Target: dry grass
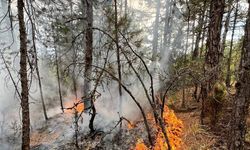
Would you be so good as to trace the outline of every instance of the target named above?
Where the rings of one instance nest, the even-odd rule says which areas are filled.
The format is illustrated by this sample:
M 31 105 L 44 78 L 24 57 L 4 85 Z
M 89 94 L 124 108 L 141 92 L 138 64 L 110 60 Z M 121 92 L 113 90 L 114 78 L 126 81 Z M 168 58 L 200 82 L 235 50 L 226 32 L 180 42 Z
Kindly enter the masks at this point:
M 182 138 L 184 145 L 183 144 L 183 149 L 190 150 L 205 150 L 209 149 L 209 147 L 215 143 L 215 136 L 210 133 L 206 130 L 206 127 L 202 127 L 199 122 L 199 117 L 197 114 L 197 112 L 193 112 L 189 113 L 179 113 L 177 114 L 179 118 L 183 121 L 184 127 L 184 131 L 183 129 L 184 134 L 183 134 Z
M 196 102 L 192 97 L 192 88 L 188 89 L 186 89 L 186 103 L 188 107 L 197 107 L 197 109 L 193 111 L 181 112 L 176 112 L 177 117 L 182 120 L 184 126 L 182 140 L 184 144 L 183 145 L 182 149 L 189 150 L 206 150 L 210 149 L 212 145 L 216 142 L 217 137 L 211 133 L 207 130 L 206 126 L 201 126 L 200 123 L 200 114 L 199 103 Z M 181 90 L 175 94 L 174 98 L 175 100 L 168 101 L 170 102 L 170 104 L 174 105 L 177 109 L 181 110 L 183 108 L 180 108 L 181 104 L 182 95 L 182 91 Z

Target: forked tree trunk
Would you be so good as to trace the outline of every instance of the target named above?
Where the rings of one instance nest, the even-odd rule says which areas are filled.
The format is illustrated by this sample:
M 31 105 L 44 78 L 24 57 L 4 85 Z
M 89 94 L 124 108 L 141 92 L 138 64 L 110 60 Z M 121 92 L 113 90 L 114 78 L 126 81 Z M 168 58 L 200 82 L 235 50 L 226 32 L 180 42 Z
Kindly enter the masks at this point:
M 20 69 L 21 89 L 21 97 L 22 117 L 22 150 L 29 150 L 30 148 L 30 125 L 29 106 L 29 101 L 28 97 L 29 93 L 28 85 L 27 70 L 27 37 L 25 24 L 24 19 L 24 1 L 22 0 L 18 0 L 18 19 L 19 23 L 20 41 Z
M 246 119 L 248 115 L 248 111 L 250 99 L 250 8 L 248 8 L 248 16 L 245 29 L 245 34 L 242 51 L 241 61 L 240 68 L 239 77 L 238 81 L 235 86 L 236 87 L 236 91 L 233 108 L 233 112 L 231 118 L 231 128 L 229 132 L 228 149 L 231 150 L 243 150 L 244 148 L 246 129 Z M 248 0 L 249 6 L 250 4 L 250 0 Z

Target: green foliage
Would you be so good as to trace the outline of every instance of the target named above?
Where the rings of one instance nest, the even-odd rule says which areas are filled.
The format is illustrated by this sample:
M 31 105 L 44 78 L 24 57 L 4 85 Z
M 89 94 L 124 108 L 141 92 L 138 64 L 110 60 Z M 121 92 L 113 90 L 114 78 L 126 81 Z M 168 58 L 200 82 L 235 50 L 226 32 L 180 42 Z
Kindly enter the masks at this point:
M 232 52 L 231 62 L 230 66 L 231 74 L 231 82 L 235 82 L 236 78 L 236 72 L 239 65 L 241 52 L 243 42 L 243 38 L 241 39 L 240 40 L 233 43 Z M 226 45 L 224 53 L 224 56 L 221 69 L 222 69 L 222 76 L 225 80 L 227 73 L 227 68 L 229 55 L 230 47 L 230 42 L 227 42 Z

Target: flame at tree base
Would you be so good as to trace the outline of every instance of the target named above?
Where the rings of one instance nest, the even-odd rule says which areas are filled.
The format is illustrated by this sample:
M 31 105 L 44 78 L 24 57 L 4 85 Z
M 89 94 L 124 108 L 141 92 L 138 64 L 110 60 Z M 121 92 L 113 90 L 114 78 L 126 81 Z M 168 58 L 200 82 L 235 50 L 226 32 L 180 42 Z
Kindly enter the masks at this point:
M 166 131 L 168 136 L 170 145 L 172 150 L 175 150 L 180 148 L 182 144 L 181 136 L 182 134 L 183 124 L 181 120 L 176 117 L 173 110 L 170 110 L 166 105 L 164 108 L 163 119 L 166 127 L 165 128 Z M 156 150 L 167 150 L 168 148 L 166 141 L 160 127 L 154 123 L 154 125 L 158 130 L 158 131 L 154 145 L 152 148 L 148 148 L 145 144 L 142 139 L 138 139 L 137 143 L 134 149 L 135 150 L 147 150 L 151 149 Z M 153 118 L 152 114 L 149 114 L 149 118 L 152 118 Z M 150 119 L 152 120 L 154 119 Z

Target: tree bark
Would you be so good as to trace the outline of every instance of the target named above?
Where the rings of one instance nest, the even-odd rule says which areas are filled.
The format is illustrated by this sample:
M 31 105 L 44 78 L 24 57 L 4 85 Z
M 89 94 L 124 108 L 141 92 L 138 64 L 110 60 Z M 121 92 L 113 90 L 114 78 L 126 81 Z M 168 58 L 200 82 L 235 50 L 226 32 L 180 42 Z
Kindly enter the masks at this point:
M 222 26 L 222 21 L 224 10 L 225 0 L 217 0 L 215 1 L 211 1 L 210 4 L 210 19 L 208 31 L 208 35 L 207 44 L 208 50 L 205 57 L 205 71 L 204 75 L 207 77 L 206 82 L 202 84 L 202 95 L 203 93 L 202 100 L 202 105 L 206 104 L 204 102 L 207 98 L 207 93 L 209 93 L 212 91 L 213 87 L 217 81 L 219 76 L 220 69 L 219 65 L 220 61 L 220 38 Z M 204 114 L 204 110 L 205 106 L 202 106 L 201 115 L 201 122 L 203 122 Z
M 229 133 L 228 148 L 230 150 L 243 150 L 244 148 L 246 129 L 246 119 L 248 115 L 248 111 L 250 99 L 250 8 L 248 8 L 248 16 L 245 29 L 245 34 L 242 51 L 241 61 L 240 68 L 239 77 L 238 81 L 235 86 L 236 88 L 236 92 L 234 100 L 234 105 L 233 112 L 231 118 L 231 128 Z M 250 7 L 250 0 L 248 0 L 249 5 Z
M 218 71 L 212 71 L 212 76 L 210 76 L 209 81 L 209 89 L 212 89 L 213 84 L 217 81 L 219 73 L 219 68 L 218 66 L 221 54 L 220 56 L 220 38 L 222 26 L 222 21 L 224 10 L 225 0 L 219 0 L 215 1 L 211 1 L 210 8 L 210 20 L 208 32 L 208 37 L 207 42 L 208 50 L 206 54 L 205 61 L 206 69 L 209 70 L 214 69 Z
M 19 23 L 20 41 L 20 70 L 21 88 L 21 97 L 22 117 L 22 150 L 29 150 L 30 148 L 30 125 L 29 106 L 29 97 L 28 99 L 29 93 L 28 85 L 27 68 L 27 37 L 25 24 L 24 19 L 24 1 L 22 0 L 18 0 L 18 19 Z
M 86 98 L 81 99 L 84 103 L 85 110 L 91 108 L 92 104 L 92 100 L 88 99 L 90 98 L 85 99 L 89 96 L 90 92 L 91 84 L 92 68 L 92 64 L 93 58 L 92 59 L 93 47 L 93 8 L 93 1 L 89 0 L 82 0 L 86 14 L 86 25 L 85 44 L 86 47 L 85 52 L 85 65 L 84 76 L 83 95 Z

